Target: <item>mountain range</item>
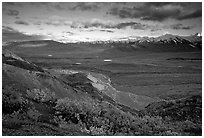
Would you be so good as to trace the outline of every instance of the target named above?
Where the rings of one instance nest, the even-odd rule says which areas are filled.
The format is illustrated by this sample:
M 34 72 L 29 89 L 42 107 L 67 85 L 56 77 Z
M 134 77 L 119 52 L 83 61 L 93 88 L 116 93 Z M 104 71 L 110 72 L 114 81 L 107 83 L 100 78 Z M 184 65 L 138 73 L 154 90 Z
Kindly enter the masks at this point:
M 165 34 L 157 37 L 144 37 L 132 36 L 120 38 L 110 40 L 100 41 L 93 41 L 90 43 L 133 43 L 137 44 L 152 43 L 167 44 L 171 43 L 172 44 L 177 44 L 188 43 L 194 45 L 202 41 L 202 37 L 201 33 L 196 33 L 196 34 L 188 36 L 182 36 L 169 34 Z
M 172 43 L 170 42 L 177 43 L 182 43 L 183 41 L 187 41 L 192 43 L 201 41 L 202 39 L 202 33 L 195 33 L 197 34 L 186 36 L 182 36 L 170 34 L 166 34 L 156 37 L 150 37 L 146 36 L 142 37 L 138 36 L 131 36 L 119 38 L 113 38 L 105 40 L 98 40 L 80 41 L 69 41 L 68 39 L 58 40 L 53 40 L 55 41 L 63 43 L 81 43 L 85 42 L 92 43 L 111 43 L 116 42 L 121 43 L 119 42 L 126 43 L 134 42 L 141 43 L 147 42 L 149 43 L 153 43 L 157 42 L 164 43 Z M 39 40 L 38 38 L 32 39 L 34 40 L 26 39 L 21 40 L 23 39 L 17 38 L 19 39 L 9 39 L 5 41 L 3 41 L 3 44 L 7 44 L 9 42 L 19 42 L 26 41 L 35 41 Z

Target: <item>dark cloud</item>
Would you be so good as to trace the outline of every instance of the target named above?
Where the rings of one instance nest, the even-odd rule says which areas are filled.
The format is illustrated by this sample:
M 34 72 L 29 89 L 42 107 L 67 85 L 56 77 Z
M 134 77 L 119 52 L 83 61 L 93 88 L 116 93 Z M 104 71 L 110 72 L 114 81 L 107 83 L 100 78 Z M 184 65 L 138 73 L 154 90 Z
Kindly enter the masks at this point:
M 96 29 L 91 29 L 85 30 L 81 29 L 80 32 L 85 32 L 83 31 L 90 32 L 96 31 Z
M 83 29 L 79 31 L 81 32 L 85 32 L 83 31 L 90 32 L 98 31 L 105 32 L 114 33 L 114 31 L 105 29 L 99 29 L 101 30 L 95 29 L 84 29 L 86 30 Z
M 3 14 L 5 14 L 9 16 L 18 16 L 19 15 L 19 11 L 10 9 L 3 8 Z
M 28 2 L 23 3 L 25 2 L 3 2 L 2 5 L 2 7 L 13 6 L 17 7 L 21 7 Z
M 113 7 L 106 13 L 108 14 L 120 17 L 121 18 L 138 18 L 142 20 L 161 21 L 163 21 L 170 18 L 180 20 L 197 18 L 202 16 L 202 10 L 201 3 L 193 3 L 193 5 L 189 10 L 189 5 L 185 3 L 171 3 L 163 2 L 157 3 L 159 2 L 154 2 L 152 3 L 144 3 L 139 6 L 135 6 L 129 7 L 125 6 L 121 7 Z M 132 5 L 135 5 L 135 3 L 132 3 Z M 190 9 L 191 13 L 188 13 Z
M 54 5 L 54 8 L 58 10 L 63 10 L 67 9 L 63 7 L 59 4 L 55 4 L 57 5 Z
M 35 25 L 41 25 L 43 23 L 40 21 L 36 21 L 32 23 Z
M 178 17 L 179 20 L 190 19 L 197 18 L 198 17 L 202 17 L 202 10 L 198 9 L 200 10 L 197 10 L 193 12 L 183 16 Z
M 132 10 L 133 9 L 124 7 L 121 9 L 117 7 L 114 7 L 110 9 L 108 13 L 107 11 L 107 14 L 116 15 L 114 16 L 119 16 L 121 18 L 133 18 L 132 15 L 133 17 L 132 13 Z
M 85 25 L 82 27 L 87 28 L 95 27 L 99 28 L 97 27 L 106 28 L 113 28 L 115 27 L 111 24 L 107 24 L 98 22 L 92 22 L 94 23 L 88 22 L 83 24 Z
M 188 30 L 193 28 L 195 26 L 185 26 L 182 24 L 175 24 L 170 26 L 171 29 L 180 30 Z
M 73 36 L 71 35 L 75 35 L 77 34 L 70 31 L 64 31 L 63 33 L 67 35 Z
M 105 5 L 105 3 L 97 2 L 31 2 L 30 5 L 38 7 L 43 6 L 44 6 L 49 10 L 54 10 L 52 9 L 61 10 L 73 10 L 88 11 L 95 11 L 99 10 L 102 5 Z
M 156 32 L 161 30 L 163 29 L 158 28 L 154 28 L 149 31 L 154 32 Z
M 72 22 L 73 21 L 71 21 L 64 17 L 58 16 L 53 16 L 51 17 L 46 20 L 42 21 L 44 19 L 36 19 L 36 22 L 34 19 L 33 24 L 38 25 L 44 24 L 49 25 L 57 26 L 61 26 L 65 25 L 66 26 L 70 26 Z
M 6 26 L 2 26 L 2 41 L 5 42 L 15 41 L 30 40 L 41 40 L 45 38 L 45 36 L 39 35 L 27 35 L 21 32 L 20 32 L 17 30 L 11 27 Z
M 14 6 L 15 4 L 15 2 L 3 2 L 3 4 L 11 5 Z
M 30 4 L 30 5 L 38 7 L 43 6 L 49 6 L 51 4 L 48 2 L 28 2 L 30 3 L 26 3 L 26 4 Z M 24 5 L 25 5 L 25 4 L 24 4 Z
M 112 33 L 115 31 L 110 30 L 106 30 L 102 29 L 99 31 L 103 32 L 107 32 Z
M 79 25 L 75 24 L 71 24 L 70 27 L 74 29 L 77 28 L 81 28 Z
M 120 23 L 114 27 L 118 28 L 116 29 L 121 29 L 125 28 L 129 26 L 133 29 L 137 29 L 142 30 L 146 29 L 148 26 L 140 23 L 134 22 L 126 22 L 124 23 Z
M 44 24 L 48 25 L 57 26 L 55 27 L 59 26 L 63 26 L 62 25 L 68 26 L 71 25 L 71 22 L 66 20 L 56 19 L 50 19 L 52 20 L 42 21 L 38 20 L 34 21 L 30 21 L 32 22 L 32 24 L 39 26 Z
M 111 22 L 107 21 L 108 22 L 101 20 L 91 20 L 93 21 L 85 22 L 81 22 L 79 23 L 73 22 L 70 27 L 73 28 L 87 28 L 85 29 L 94 27 L 96 28 L 111 29 L 125 29 L 127 27 L 131 27 L 133 29 L 137 29 L 142 30 L 146 29 L 150 27 L 149 25 L 143 24 L 136 22 L 131 22 L 115 23 Z
M 11 27 L 7 26 L 2 26 L 2 33 L 11 32 L 19 32 Z
M 44 23 L 47 25 L 60 26 L 62 24 L 58 21 L 49 21 Z M 38 24 L 39 25 L 40 25 L 39 21 Z M 37 25 L 37 24 L 36 23 L 36 25 Z
M 28 25 L 30 24 L 25 21 L 19 20 L 14 22 L 17 24 L 22 25 Z
M 157 10 L 152 10 L 152 11 L 149 15 L 145 15 L 145 16 L 140 18 L 143 20 L 147 20 L 158 21 L 162 21 L 169 18 L 177 18 L 176 16 L 180 14 L 180 10 L 176 9 L 178 10 L 170 9 L 167 10 L 161 9 Z
M 109 13 L 109 14 L 113 15 L 118 16 L 121 18 L 139 18 L 143 20 L 149 20 L 158 21 L 162 21 L 166 19 L 171 17 L 174 18 L 178 15 L 180 14 L 180 10 L 178 9 L 171 8 L 167 9 L 163 8 L 150 7 L 147 5 L 145 5 L 141 7 L 134 7 L 132 8 L 124 7 L 121 9 L 116 7 L 111 9 Z
M 94 27 L 99 28 L 114 28 L 114 24 L 109 22 L 103 21 L 99 19 L 95 19 L 85 22 L 72 22 L 70 26 L 72 28 L 90 28 Z
M 179 6 L 185 9 L 188 9 L 189 7 L 192 8 L 196 8 L 194 9 L 199 8 L 203 8 L 201 6 L 201 2 L 149 2 L 145 3 L 146 6 L 153 7 L 157 7 L 170 6 L 168 5 L 175 6 Z
M 146 3 L 146 6 L 163 6 L 171 4 L 175 4 L 174 3 L 168 2 L 150 2 Z
M 78 2 L 80 3 L 75 3 L 77 4 L 73 7 L 68 9 L 73 10 L 89 11 L 95 11 L 100 9 L 100 7 L 97 3 L 85 2 L 87 3 L 83 2 Z
M 46 7 L 46 8 L 48 11 L 52 11 L 53 9 L 60 10 L 68 10 L 67 4 L 68 6 L 69 4 L 69 2 L 32 2 L 28 4 L 32 5 L 30 6 L 41 7 Z

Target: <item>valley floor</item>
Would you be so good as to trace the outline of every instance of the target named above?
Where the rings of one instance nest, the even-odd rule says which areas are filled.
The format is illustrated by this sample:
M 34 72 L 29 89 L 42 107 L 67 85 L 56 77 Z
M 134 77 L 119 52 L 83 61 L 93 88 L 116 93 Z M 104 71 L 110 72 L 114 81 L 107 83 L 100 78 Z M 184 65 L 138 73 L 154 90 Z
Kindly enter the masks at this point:
M 202 52 L 171 52 L 161 53 L 139 52 L 132 55 L 128 55 L 119 57 L 112 55 L 108 55 L 106 59 L 112 59 L 112 62 L 103 62 L 104 56 L 97 58 L 93 56 L 89 58 L 73 58 L 71 61 L 69 58 L 61 59 L 48 59 L 28 57 L 32 60 L 37 64 L 41 65 L 48 68 L 57 68 L 78 70 L 94 72 L 103 74 L 110 77 L 113 86 L 117 89 L 124 92 L 129 92 L 134 94 L 147 96 L 152 97 L 157 97 L 165 99 L 172 99 L 182 97 L 186 95 L 194 95 L 198 94 L 201 95 L 202 91 Z M 74 65 L 75 61 L 77 63 L 82 63 L 79 65 Z

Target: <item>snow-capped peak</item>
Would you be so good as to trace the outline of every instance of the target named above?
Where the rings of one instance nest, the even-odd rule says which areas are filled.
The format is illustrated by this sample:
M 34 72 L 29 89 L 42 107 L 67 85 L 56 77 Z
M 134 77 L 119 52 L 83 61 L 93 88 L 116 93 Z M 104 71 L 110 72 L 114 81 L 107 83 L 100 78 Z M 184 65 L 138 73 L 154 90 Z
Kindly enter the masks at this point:
M 202 33 L 196 33 L 195 35 L 199 37 L 203 36 L 202 35 Z

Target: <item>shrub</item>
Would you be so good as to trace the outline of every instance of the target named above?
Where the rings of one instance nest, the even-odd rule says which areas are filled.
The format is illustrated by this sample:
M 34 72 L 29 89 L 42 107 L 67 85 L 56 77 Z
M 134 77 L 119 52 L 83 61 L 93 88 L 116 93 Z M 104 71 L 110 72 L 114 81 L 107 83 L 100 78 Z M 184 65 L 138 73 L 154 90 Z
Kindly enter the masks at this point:
M 69 123 L 65 120 L 66 119 L 61 117 L 63 116 L 54 116 L 54 117 L 53 121 L 56 125 L 57 123 L 60 128 L 65 128 L 63 129 L 67 128 L 67 127 Z
M 58 100 L 56 105 L 55 108 L 57 110 L 57 114 L 60 115 L 62 115 L 63 119 L 64 117 L 66 121 L 70 120 L 75 123 L 79 123 L 77 122 L 80 120 L 80 116 L 82 120 L 88 119 L 87 118 L 92 111 L 96 105 L 96 103 L 94 104 L 90 103 L 94 101 L 85 102 L 85 101 L 72 100 L 68 98 L 64 98 L 66 99 L 62 99 Z
M 183 125 L 181 127 L 184 132 L 190 133 L 196 135 L 201 135 L 202 133 L 202 125 L 200 124 L 196 124 L 191 121 L 187 120 L 181 123 Z
M 37 89 L 27 90 L 27 97 L 34 100 L 38 102 L 44 102 L 55 101 L 56 97 L 55 99 L 55 93 L 50 91 L 50 90 L 46 88 L 44 89 Z
M 55 107 L 56 112 L 56 116 L 60 116 L 62 121 L 63 122 L 67 122 L 71 121 L 73 123 L 80 124 L 81 126 L 81 130 L 90 134 L 91 135 L 154 135 L 152 134 L 161 135 L 159 132 L 165 132 L 167 129 L 164 124 L 161 117 L 153 117 L 145 116 L 142 118 L 134 116 L 132 114 L 124 112 L 120 110 L 114 106 L 108 103 L 104 102 L 98 102 L 88 98 L 85 100 L 72 100 L 68 98 L 64 98 L 66 99 L 61 99 L 57 101 L 57 103 Z
M 106 131 L 104 127 L 103 126 L 101 127 L 97 127 L 91 126 L 90 129 L 90 134 L 93 135 L 106 135 Z
M 10 114 L 14 112 L 15 111 L 19 111 L 19 110 L 23 111 L 27 110 L 28 106 L 28 100 L 22 97 L 21 93 L 20 93 L 16 91 L 11 87 L 6 87 L 2 89 L 2 109 L 3 113 Z
M 34 108 L 32 108 L 28 110 L 27 114 L 29 118 L 35 121 L 38 121 L 38 118 L 41 114 Z
M 27 124 L 29 123 L 27 119 L 27 113 L 25 112 L 23 112 L 20 110 L 16 111 L 12 112 L 14 113 L 8 114 L 2 114 L 2 127 L 4 128 L 13 129 L 17 129 L 21 128 L 22 125 Z

